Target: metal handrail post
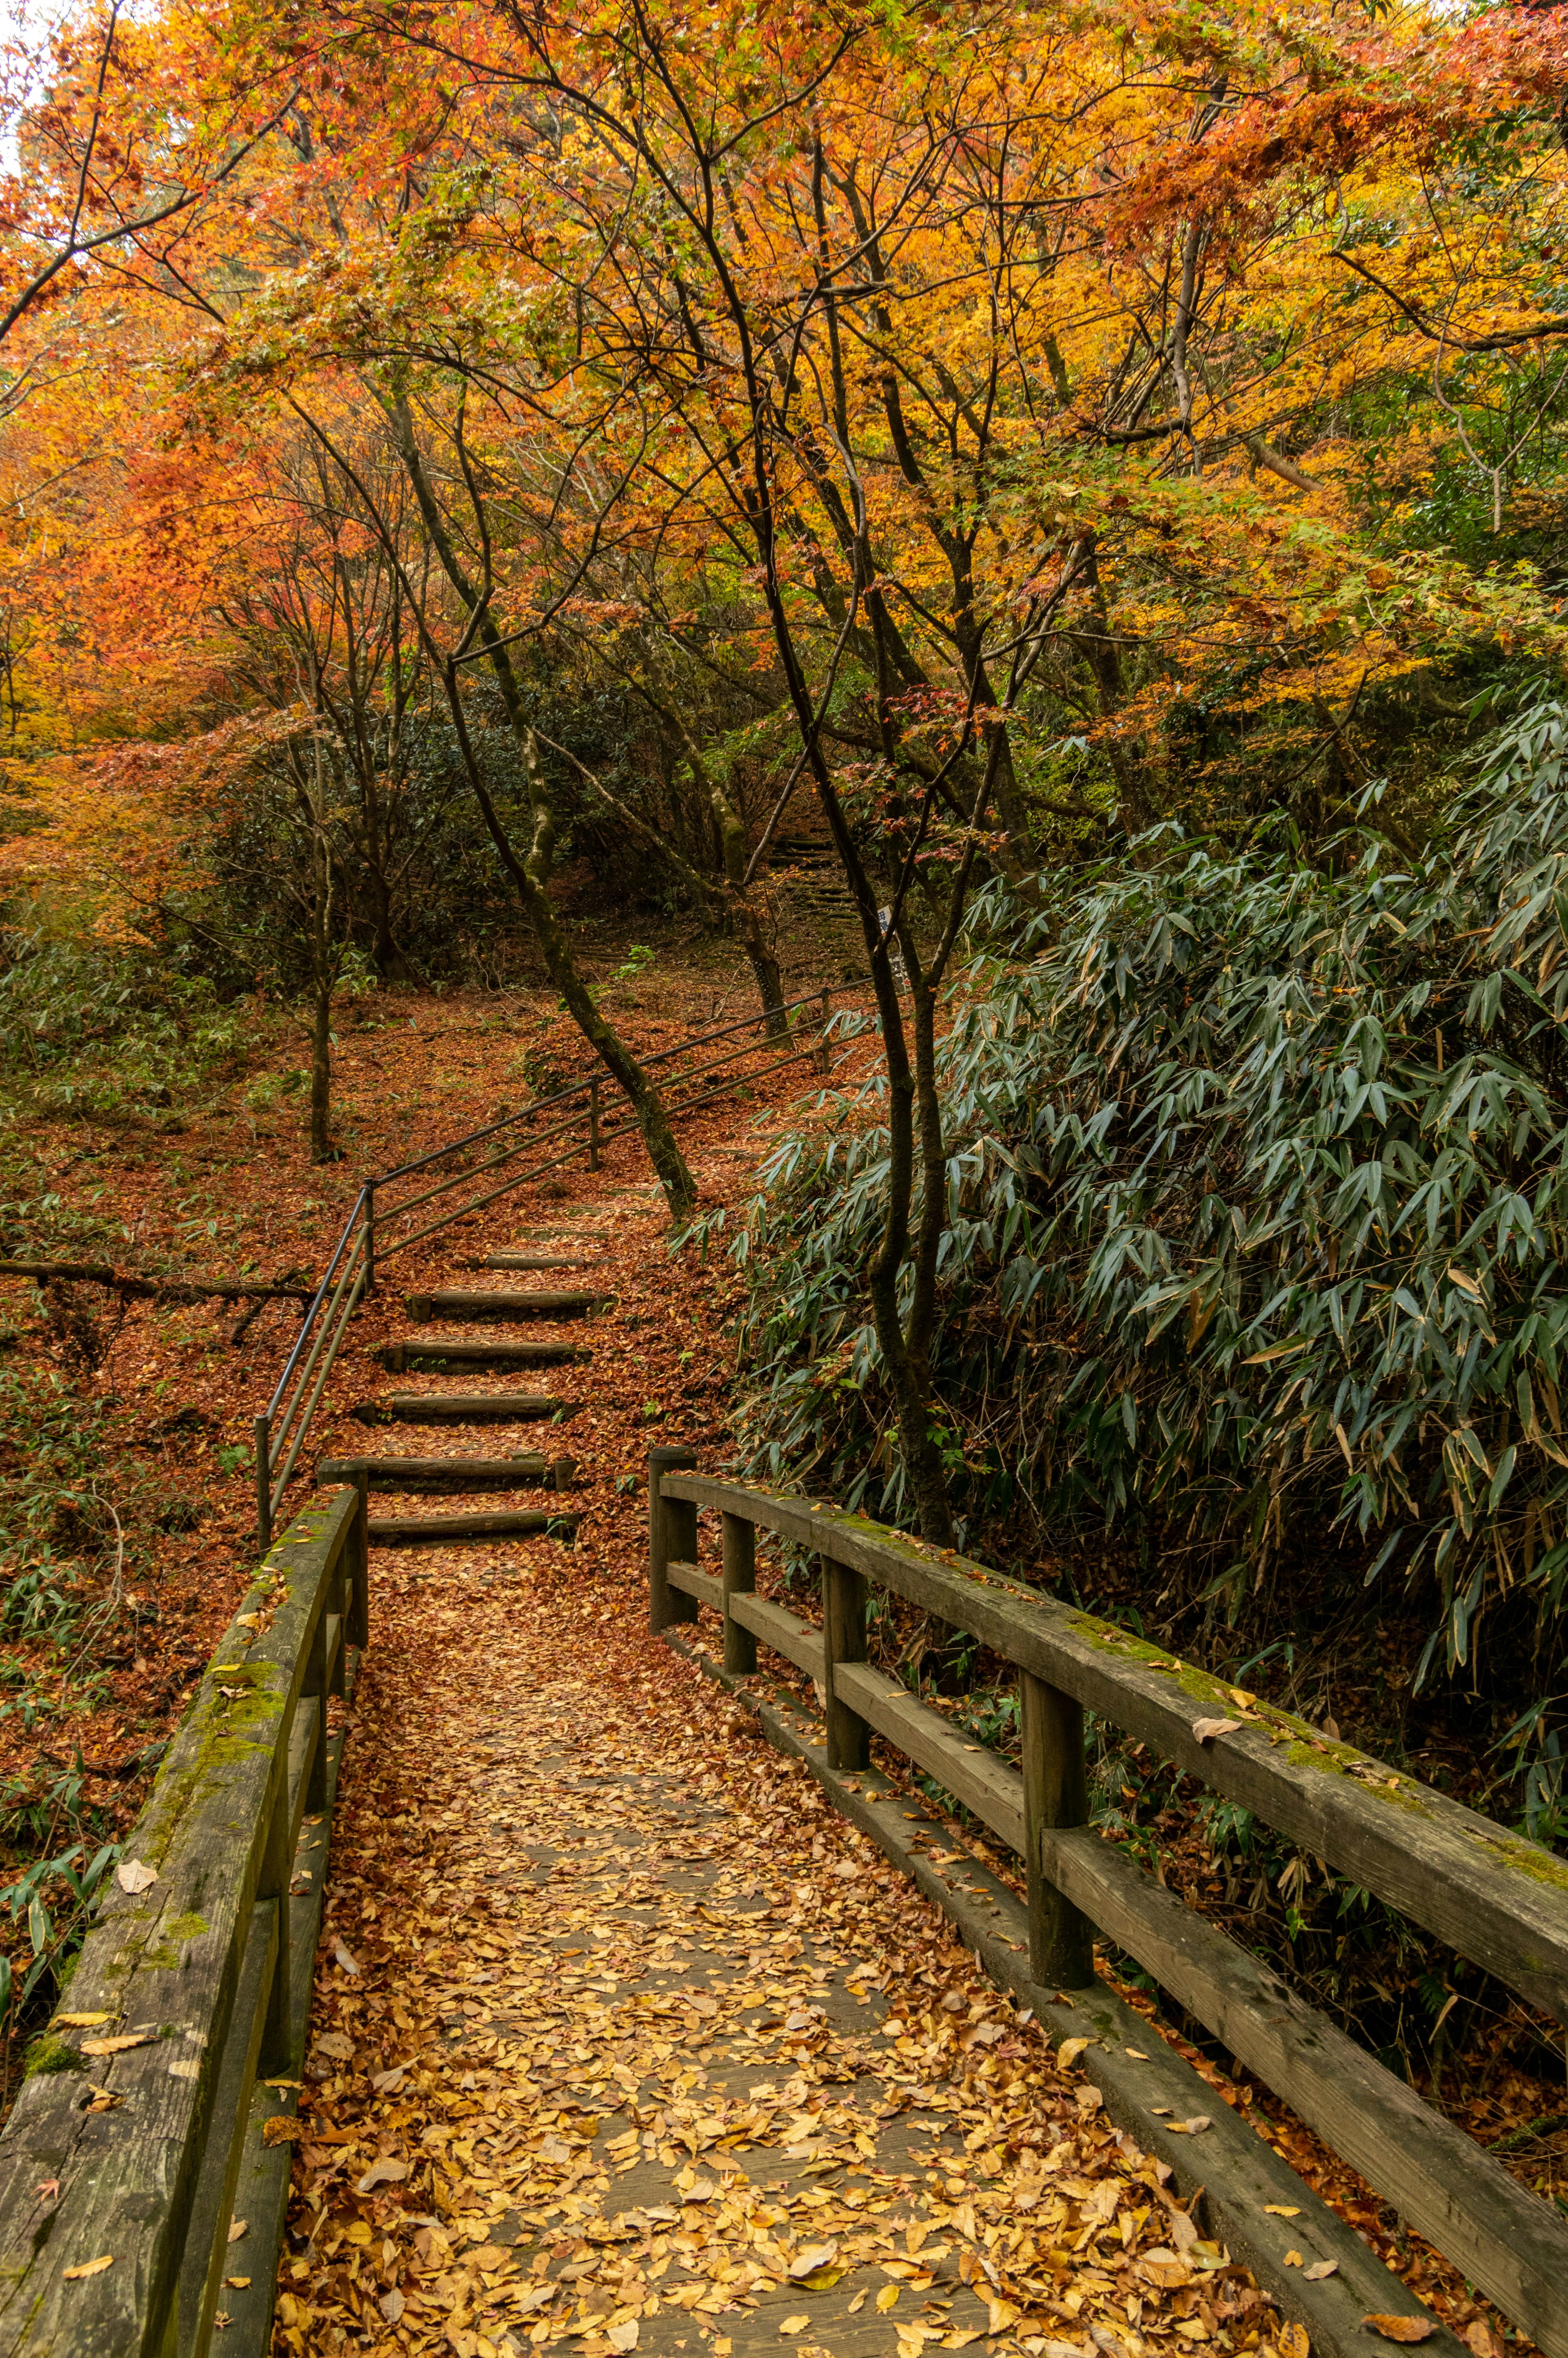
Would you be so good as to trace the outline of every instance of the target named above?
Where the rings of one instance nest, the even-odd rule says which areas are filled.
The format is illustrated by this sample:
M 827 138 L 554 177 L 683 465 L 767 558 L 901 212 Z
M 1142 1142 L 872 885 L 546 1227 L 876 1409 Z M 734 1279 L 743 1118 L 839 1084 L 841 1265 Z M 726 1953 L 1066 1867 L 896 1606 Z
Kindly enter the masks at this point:
M 589 1082 L 589 1170 L 596 1173 L 600 1167 L 600 1082 L 596 1076 Z
M 364 1292 L 368 1293 L 375 1288 L 375 1182 L 373 1178 L 366 1182 L 363 1191 L 364 1216 L 363 1220 Z
M 255 1466 L 257 1535 L 259 1551 L 264 1554 L 270 1549 L 273 1531 L 271 1468 L 271 1422 L 269 1414 L 260 1413 L 254 1420 Z

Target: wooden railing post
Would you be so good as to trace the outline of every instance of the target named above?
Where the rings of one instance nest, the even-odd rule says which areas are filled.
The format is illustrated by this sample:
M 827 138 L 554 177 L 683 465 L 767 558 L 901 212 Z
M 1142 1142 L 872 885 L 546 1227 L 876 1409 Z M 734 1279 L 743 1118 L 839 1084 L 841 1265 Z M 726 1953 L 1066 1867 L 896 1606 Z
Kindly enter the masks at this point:
M 1042 1864 L 1041 1835 L 1043 1829 L 1081 1826 L 1088 1822 L 1083 1710 L 1079 1703 L 1030 1672 L 1020 1670 L 1026 1852 L 1025 1858 L 1032 1978 L 1046 1987 L 1087 1987 L 1094 1979 L 1092 1929 L 1087 1918 L 1046 1878 Z
M 293 1866 L 289 1840 L 290 1820 L 287 1738 L 280 1739 L 275 1798 L 269 1818 L 256 1898 L 276 1905 L 277 1951 L 267 1998 L 259 2051 L 259 2076 L 287 2072 L 292 2069 L 291 1950 L 289 1936 L 289 1889 Z
M 731 1618 L 730 1606 L 732 1595 L 755 1592 L 755 1526 L 741 1517 L 726 1512 L 721 1517 L 722 1576 L 724 1603 L 723 1668 L 729 1672 L 740 1675 L 752 1674 L 757 1669 L 756 1635 Z
M 866 1585 L 862 1574 L 823 1556 L 821 1563 L 827 1757 L 830 1767 L 842 1769 L 863 1769 L 870 1765 L 871 1727 L 867 1721 L 836 1698 L 835 1673 L 838 1664 L 860 1664 L 867 1660 Z
M 369 1645 L 370 1630 L 368 1576 L 369 1473 L 362 1466 L 357 1476 L 358 1508 L 345 1547 L 345 1562 L 349 1569 L 344 1634 L 344 1649 L 351 1645 L 362 1650 Z
M 650 1630 L 656 1634 L 676 1622 L 696 1620 L 697 1608 L 695 1598 L 670 1587 L 665 1569 L 671 1559 L 695 1561 L 697 1550 L 697 1512 L 696 1508 L 661 1496 L 661 1483 L 665 1474 L 695 1466 L 697 1459 L 693 1453 L 676 1445 L 660 1445 L 648 1452 L 649 1572 Z
M 589 1083 L 589 1170 L 596 1173 L 600 1166 L 600 1084 L 597 1077 L 591 1077 Z
M 829 1067 L 829 1049 L 827 1036 L 827 1029 L 830 1014 L 830 991 L 828 987 L 824 987 L 821 993 L 821 1036 L 817 1046 L 816 1060 L 819 1072 L 826 1076 Z

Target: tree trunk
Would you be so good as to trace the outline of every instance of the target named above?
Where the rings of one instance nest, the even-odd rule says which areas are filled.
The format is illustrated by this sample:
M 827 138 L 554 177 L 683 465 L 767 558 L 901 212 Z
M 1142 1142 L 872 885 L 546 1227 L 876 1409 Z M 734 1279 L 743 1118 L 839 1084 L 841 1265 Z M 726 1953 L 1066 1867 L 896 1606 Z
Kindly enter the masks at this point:
M 310 1112 L 311 1161 L 318 1165 L 336 1159 L 336 1152 L 330 1135 L 330 1035 L 332 992 L 330 976 L 324 979 L 319 974 L 315 983 L 311 1038 Z
M 478 632 L 526 765 L 533 806 L 533 842 L 526 860 L 519 860 L 486 787 L 467 731 L 454 666 L 448 662 L 443 680 L 467 774 L 493 842 L 532 921 L 548 972 L 574 1020 L 633 1104 L 647 1151 L 675 1219 L 686 1220 L 696 1206 L 697 1188 L 674 1135 L 660 1097 L 635 1057 L 600 1013 L 579 974 L 546 891 L 554 846 L 554 818 L 537 758 L 536 743 L 506 645 L 491 615 L 488 598 L 470 583 L 431 489 L 405 396 L 388 409 L 397 447 L 442 570 L 478 622 Z

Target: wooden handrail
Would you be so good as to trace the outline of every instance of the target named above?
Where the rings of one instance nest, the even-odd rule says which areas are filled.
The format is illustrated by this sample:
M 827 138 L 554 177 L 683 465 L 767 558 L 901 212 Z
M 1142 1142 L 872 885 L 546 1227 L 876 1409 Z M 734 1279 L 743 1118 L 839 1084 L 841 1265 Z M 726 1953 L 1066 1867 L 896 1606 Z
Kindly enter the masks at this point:
M 1086 1707 L 1147 1741 L 1183 1773 L 1235 1800 L 1485 1967 L 1558 2020 L 1568 2020 L 1568 1864 L 1418 1781 L 1110 1624 L 959 1557 L 827 1505 L 694 1473 L 685 1452 L 650 1454 L 650 1619 L 654 1631 L 672 1631 L 706 1606 L 722 1615 L 726 1670 L 753 1669 L 759 1639 L 806 1671 L 825 1692 L 826 1759 L 833 1770 L 863 1768 L 873 1731 L 935 1779 L 1022 1858 L 1029 1899 L 1031 1977 L 1045 1992 L 1091 1982 L 1093 1930 L 1127 1952 L 1462 2269 L 1551 2358 L 1568 2358 L 1568 2221 L 1292 1991 L 1271 1969 L 1196 1915 L 1087 1825 L 1083 1714 Z M 865 1662 L 865 1585 L 878 1585 L 977 1639 L 1020 1671 L 1023 1742 L 1020 1770 L 959 1737 L 946 1718 Z M 814 1552 L 822 1570 L 821 1630 L 753 1594 L 756 1531 Z M 721 1517 L 723 1575 L 698 1564 L 698 1510 Z
M 267 2346 L 289 2151 L 266 2146 L 264 2121 L 291 2107 L 284 2088 L 299 2079 L 324 1880 L 326 1830 L 341 1738 L 328 1740 L 327 1700 L 350 1689 L 350 1654 L 368 1642 L 367 1530 L 363 1492 L 350 1487 L 300 1516 L 276 1544 L 212 1657 L 127 1845 L 118 1881 L 98 1908 L 59 2013 L 30 2051 L 24 2083 L 0 2139 L 0 2342 L 13 2358 L 94 2351 L 126 2358 L 202 2358 L 222 2296 L 233 2327 L 222 2340 L 225 2354 L 254 2358 Z M 222 2292 L 236 2196 L 248 2215 L 244 2299 Z M 290 1882 L 308 1857 L 308 1897 L 291 1903 Z M 86 2109 L 89 2082 L 114 2099 L 107 2108 Z

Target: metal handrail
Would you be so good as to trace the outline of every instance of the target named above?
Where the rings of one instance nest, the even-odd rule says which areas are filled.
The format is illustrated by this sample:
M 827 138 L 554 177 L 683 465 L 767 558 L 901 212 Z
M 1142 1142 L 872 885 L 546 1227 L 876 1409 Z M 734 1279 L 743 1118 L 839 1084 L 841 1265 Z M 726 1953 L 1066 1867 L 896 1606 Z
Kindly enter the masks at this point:
M 600 1122 L 601 1075 L 590 1073 L 523 1108 L 428 1152 L 373 1175 L 362 1185 L 265 1412 L 254 1418 L 256 1511 L 259 1541 L 265 1551 L 326 1383 L 354 1312 L 374 1286 L 377 1267 L 409 1246 L 474 1215 L 515 1188 L 586 1153 L 589 1170 L 599 1169 L 601 1149 L 638 1131 L 634 1114 Z M 820 1007 L 820 1022 L 811 1041 L 770 1060 L 752 1078 L 814 1055 L 826 1071 L 832 986 L 826 986 L 777 1007 L 707 1030 L 641 1060 L 647 1070 L 747 1032 L 762 1034 L 674 1077 L 676 1090 L 749 1055 L 771 1049 L 781 1036 L 775 1026 L 783 1017 L 786 1033 L 803 1028 L 787 1021 L 807 1007 Z M 414 1230 L 386 1240 L 384 1230 L 419 1206 L 452 1193 L 467 1181 L 568 1137 L 586 1111 L 588 1134 L 544 1161 L 529 1160 L 493 1187 L 447 1209 Z M 384 1195 L 392 1185 L 558 1108 L 564 1116 L 541 1132 L 534 1127 L 515 1143 L 388 1206 Z M 671 1117 L 688 1113 L 724 1093 L 728 1080 L 666 1103 Z

